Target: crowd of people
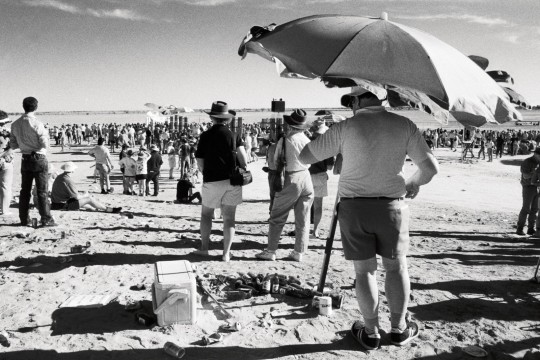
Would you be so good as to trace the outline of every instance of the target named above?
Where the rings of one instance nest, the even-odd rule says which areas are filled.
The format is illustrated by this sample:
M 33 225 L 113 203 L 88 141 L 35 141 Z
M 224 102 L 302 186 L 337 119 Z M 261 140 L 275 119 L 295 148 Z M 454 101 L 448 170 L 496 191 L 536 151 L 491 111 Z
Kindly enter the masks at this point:
M 324 199 L 327 195 L 328 170 L 340 175 L 337 211 L 345 257 L 353 263 L 356 276 L 356 296 L 364 321 L 353 324 L 350 334 L 367 350 L 378 349 L 381 340 L 378 309 L 377 256 L 382 257 L 391 324 L 390 339 L 394 345 L 403 346 L 419 335 L 419 326 L 406 318 L 410 290 L 407 259 L 409 240 L 409 208 L 404 199 L 416 197 L 422 185 L 426 184 L 438 173 L 438 163 L 430 149 L 449 146 L 455 152 L 458 144 L 463 143 L 463 160 L 469 151 L 472 157 L 492 156 L 490 150 L 495 149 L 495 156 L 525 154 L 532 150 L 536 152 L 527 162 L 524 188 L 536 184 L 540 178 L 540 150 L 534 150 L 540 138 L 540 131 L 494 131 L 469 128 L 464 131 L 438 129 L 421 132 L 410 119 L 385 110 L 378 96 L 361 88 L 342 97 L 342 104 L 352 110 L 353 117 L 329 127 L 322 120 L 311 121 L 304 110 L 298 109 L 283 118 L 285 127 L 246 123 L 234 133 L 228 126 L 237 114 L 223 101 L 212 102 L 208 123 L 174 127 L 170 124 L 84 125 L 65 125 L 48 130 L 36 116 L 38 101 L 32 97 L 23 99 L 24 115 L 11 124 L 11 134 L 1 133 L 0 169 L 2 214 L 8 214 L 11 200 L 14 150 L 20 149 L 22 154 L 19 211 L 20 226 L 29 225 L 29 205 L 34 181 L 36 204 L 44 227 L 58 225 L 50 211 L 89 209 L 117 214 L 122 208 L 108 206 L 87 193 L 80 193 L 72 176 L 78 167 L 72 162 L 63 163 L 60 175 L 52 171 L 48 162 L 50 137 L 61 147 L 96 143 L 87 154 L 95 158 L 95 168 L 103 195 L 111 194 L 110 173 L 117 165 L 122 173 L 123 195 L 158 196 L 161 175 L 162 156 L 166 156 L 169 167 L 168 179 L 178 178 L 176 199 L 184 205 L 197 199 L 201 206 L 200 227 L 201 245 L 193 254 L 205 257 L 209 255 L 210 236 L 216 209 L 220 209 L 223 220 L 223 261 L 232 261 L 231 245 L 234 241 L 237 206 L 243 202 L 243 187 L 231 184 L 231 175 L 236 166 L 243 168 L 265 156 L 270 194 L 267 247 L 255 258 L 268 261 L 276 261 L 282 233 L 290 211 L 294 210 L 295 246 L 284 259 L 301 262 L 308 248 L 310 239 L 321 237 L 320 224 Z M 533 230 L 536 210 L 533 199 L 537 195 L 527 193 L 528 208 L 521 212 L 517 232 L 522 232 L 526 219 Z M 406 179 L 401 169 L 407 155 L 417 166 L 417 171 Z M 192 192 L 201 175 L 203 179 L 200 192 Z M 283 183 L 278 188 L 276 180 L 283 175 Z M 110 155 L 118 150 L 118 161 Z M 8 116 L 0 112 L 0 120 Z M 313 215 L 313 231 L 309 215 Z

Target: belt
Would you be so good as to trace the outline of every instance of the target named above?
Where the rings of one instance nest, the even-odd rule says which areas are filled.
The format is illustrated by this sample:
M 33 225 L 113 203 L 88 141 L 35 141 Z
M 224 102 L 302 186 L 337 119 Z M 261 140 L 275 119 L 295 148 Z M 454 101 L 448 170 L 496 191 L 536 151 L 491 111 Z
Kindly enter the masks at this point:
M 341 196 L 340 201 L 353 200 L 384 200 L 389 201 L 400 200 L 404 200 L 404 197 L 393 198 L 389 197 L 342 197 Z
M 22 157 L 24 159 L 39 159 L 46 158 L 46 155 L 42 154 L 34 153 L 30 154 L 23 154 Z

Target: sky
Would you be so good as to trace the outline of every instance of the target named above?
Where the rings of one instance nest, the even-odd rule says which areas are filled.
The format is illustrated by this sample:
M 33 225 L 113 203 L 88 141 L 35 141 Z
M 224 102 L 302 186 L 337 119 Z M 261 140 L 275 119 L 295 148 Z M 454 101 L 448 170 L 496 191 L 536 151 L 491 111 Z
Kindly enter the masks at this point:
M 230 0 L 0 0 L 0 109 L 10 112 L 20 112 L 23 97 L 34 96 L 39 100 L 40 111 L 60 111 L 143 110 L 146 103 L 204 108 L 210 108 L 212 102 L 218 100 L 226 101 L 233 108 L 269 108 L 272 98 L 283 98 L 288 108 L 339 107 L 340 96 L 349 89 L 328 89 L 318 80 L 302 80 L 279 78 L 274 64 L 250 53 L 243 61 L 237 53 L 240 42 L 253 25 L 281 24 L 301 17 L 318 14 L 332 14 L 378 16 L 385 10 L 390 20 L 428 32 L 468 55 L 482 55 L 490 60 L 489 70 L 505 70 L 515 79 L 515 88 L 533 105 L 540 104 L 540 0 Z

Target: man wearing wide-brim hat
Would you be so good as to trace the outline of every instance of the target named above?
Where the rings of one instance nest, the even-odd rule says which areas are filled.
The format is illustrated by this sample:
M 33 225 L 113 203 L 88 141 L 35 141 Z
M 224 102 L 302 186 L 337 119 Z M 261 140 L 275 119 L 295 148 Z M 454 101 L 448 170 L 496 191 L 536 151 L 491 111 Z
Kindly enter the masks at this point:
M 419 335 L 418 324 L 405 320 L 410 293 L 410 285 L 406 258 L 409 242 L 409 209 L 403 198 L 415 198 L 421 186 L 428 183 L 438 171 L 438 164 L 416 125 L 408 118 L 386 111 L 379 97 L 363 88 L 342 97 L 342 102 L 353 110 L 354 116 L 332 126 L 329 130 L 307 145 L 300 154 L 300 161 L 310 164 L 341 153 L 343 160 L 338 190 L 339 204 L 338 218 L 345 257 L 353 262 L 356 274 L 356 293 L 363 320 L 352 325 L 351 334 L 367 351 L 377 349 L 380 345 L 378 309 L 379 305 L 377 283 L 377 255 L 381 256 L 386 273 L 386 294 L 391 314 L 391 342 L 401 347 Z M 405 178 L 402 170 L 407 154 L 419 168 L 411 177 Z
M 146 195 L 150 195 L 150 181 L 152 181 L 154 185 L 154 191 L 152 196 L 158 196 L 159 192 L 159 184 L 160 168 L 163 163 L 161 155 L 158 147 L 156 144 L 152 144 L 150 148 L 151 154 L 150 152 L 150 157 L 147 161 L 147 170 L 148 172 L 146 180 Z
M 286 136 L 278 141 L 274 155 L 275 164 L 283 163 L 284 157 L 286 174 L 284 188 L 280 192 L 276 192 L 270 213 L 268 237 L 268 247 L 263 252 L 256 254 L 257 258 L 271 261 L 276 260 L 276 253 L 283 228 L 287 220 L 290 210 L 294 208 L 295 220 L 295 235 L 296 239 L 294 248 L 285 259 L 301 262 L 308 247 L 310 220 L 309 222 L 310 209 L 314 198 L 313 187 L 308 165 L 301 163 L 298 158 L 301 151 L 310 141 L 304 132 L 311 124 L 304 110 L 297 109 L 289 115 L 284 115 L 284 120 L 289 126 Z
M 64 164 L 60 167 L 63 172 L 55 178 L 52 188 L 51 195 L 51 210 L 61 210 L 76 211 L 83 207 L 100 210 L 111 213 L 119 213 L 122 209 L 119 207 L 109 207 L 101 203 L 87 193 L 83 194 L 79 194 L 74 181 L 70 175 L 78 168 L 72 161 Z
M 236 164 L 245 168 L 247 159 L 244 146 L 239 135 L 231 132 L 227 125 L 235 117 L 235 111 L 229 110 L 227 102 L 217 101 L 212 104 L 211 110 L 206 112 L 212 121 L 212 127 L 201 134 L 198 146 L 195 155 L 198 167 L 202 171 L 203 177 L 201 221 L 200 225 L 201 239 L 201 248 L 195 254 L 207 256 L 212 224 L 212 218 L 215 208 L 221 208 L 223 219 L 223 236 L 224 244 L 223 261 L 230 261 L 230 249 L 234 236 L 236 206 L 242 203 L 242 187 L 230 185 L 230 177 Z

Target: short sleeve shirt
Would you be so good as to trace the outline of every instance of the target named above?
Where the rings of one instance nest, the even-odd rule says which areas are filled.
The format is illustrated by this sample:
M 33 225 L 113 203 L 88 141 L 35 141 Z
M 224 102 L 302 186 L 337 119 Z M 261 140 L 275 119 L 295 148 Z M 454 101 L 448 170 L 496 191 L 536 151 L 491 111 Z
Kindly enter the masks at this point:
M 318 161 L 343 153 L 343 161 L 339 183 L 338 193 L 339 197 L 403 197 L 406 192 L 403 166 L 407 155 L 417 164 L 427 159 L 431 152 L 416 125 L 405 117 L 387 111 L 381 106 L 365 108 L 357 112 L 355 116 L 333 126 L 325 133 L 305 146 Z
M 203 177 L 203 182 L 214 182 L 229 179 L 234 166 L 233 149 L 235 150 L 243 144 L 239 136 L 235 136 L 225 124 L 215 124 L 208 130 L 201 134 L 200 139 L 195 156 L 204 160 Z

